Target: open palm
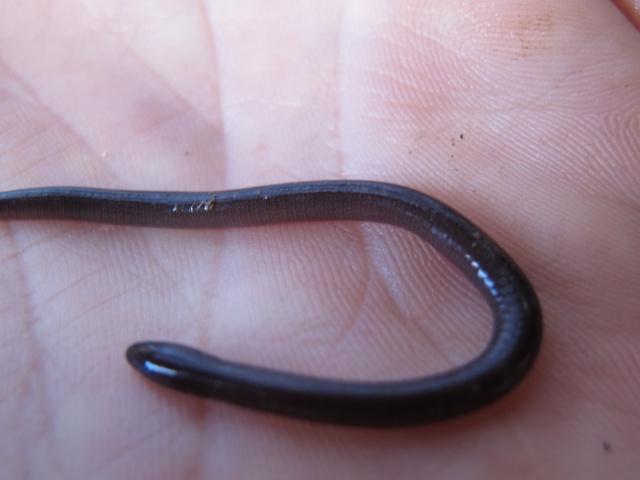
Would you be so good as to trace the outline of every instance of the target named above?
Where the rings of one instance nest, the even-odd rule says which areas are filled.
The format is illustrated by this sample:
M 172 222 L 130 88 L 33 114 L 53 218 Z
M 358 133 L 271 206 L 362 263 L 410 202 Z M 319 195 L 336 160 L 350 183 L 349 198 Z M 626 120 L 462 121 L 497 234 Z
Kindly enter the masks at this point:
M 640 424 L 639 274 L 640 202 L 640 37 L 611 4 L 574 2 L 292 2 L 274 2 L 8 2 L 0 8 L 0 176 L 1 190 L 50 185 L 156 190 L 218 190 L 271 183 L 323 179 L 369 179 L 409 185 L 445 201 L 478 224 L 516 259 L 538 291 L 546 323 L 542 354 L 529 376 L 512 395 L 481 411 L 448 422 L 411 429 L 377 431 L 333 427 L 280 418 L 173 393 L 147 383 L 127 366 L 123 353 L 130 342 L 164 338 L 194 345 L 226 358 L 316 375 L 370 380 L 407 377 L 438 371 L 470 359 L 489 337 L 488 310 L 459 273 L 413 236 L 383 226 L 335 223 L 216 231 L 172 231 L 59 222 L 1 223 L 0 478 L 211 478 L 222 479 L 313 478 L 621 478 L 636 471 Z

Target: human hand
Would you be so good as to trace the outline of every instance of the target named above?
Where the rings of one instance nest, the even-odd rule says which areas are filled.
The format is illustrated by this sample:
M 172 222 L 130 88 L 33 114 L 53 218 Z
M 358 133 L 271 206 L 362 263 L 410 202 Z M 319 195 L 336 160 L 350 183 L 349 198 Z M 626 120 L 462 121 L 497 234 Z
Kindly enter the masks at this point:
M 55 222 L 1 223 L 2 264 L 0 389 L 1 478 L 439 478 L 623 478 L 636 471 L 639 434 L 638 270 L 635 242 L 639 237 L 640 67 L 638 34 L 609 3 L 507 2 L 362 3 L 121 3 L 107 2 L 8 3 L 0 12 L 1 57 L 0 150 L 2 190 L 45 185 L 78 185 L 126 189 L 207 190 L 316 179 L 370 179 L 409 185 L 447 202 L 486 231 L 515 258 L 535 286 L 544 311 L 545 335 L 538 363 L 513 394 L 483 410 L 452 421 L 412 429 L 362 430 L 303 423 L 180 395 L 148 384 L 127 366 L 123 353 L 128 344 L 143 339 L 164 339 L 196 345 L 225 358 L 306 373 L 361 379 L 397 378 L 438 371 L 467 360 L 482 347 L 491 326 L 486 308 L 460 275 L 417 239 L 386 227 L 337 223 L 221 231 L 165 231 Z

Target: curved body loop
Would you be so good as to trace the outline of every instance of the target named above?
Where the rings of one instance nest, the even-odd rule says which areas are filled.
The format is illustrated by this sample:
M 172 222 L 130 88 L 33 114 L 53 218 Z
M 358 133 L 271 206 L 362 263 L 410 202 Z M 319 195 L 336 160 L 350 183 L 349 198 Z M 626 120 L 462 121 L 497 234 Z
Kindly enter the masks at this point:
M 367 221 L 394 225 L 414 233 L 432 245 L 467 276 L 490 305 L 494 323 L 491 339 L 482 353 L 469 363 L 440 374 L 404 381 L 372 382 L 347 382 L 303 376 L 226 361 L 178 344 L 158 342 L 145 342 L 132 345 L 125 354 L 130 363 L 146 377 L 173 389 L 282 415 L 322 422 L 362 426 L 400 426 L 444 419 L 476 409 L 497 399 L 513 388 L 530 368 L 538 352 L 542 335 L 541 313 L 535 293 L 527 279 L 507 254 L 476 226 L 446 205 L 420 192 L 396 185 L 364 181 L 323 181 L 278 185 L 221 192 L 144 192 L 55 187 L 0 193 L 0 220 L 53 219 L 168 228 L 225 228 L 314 221 Z

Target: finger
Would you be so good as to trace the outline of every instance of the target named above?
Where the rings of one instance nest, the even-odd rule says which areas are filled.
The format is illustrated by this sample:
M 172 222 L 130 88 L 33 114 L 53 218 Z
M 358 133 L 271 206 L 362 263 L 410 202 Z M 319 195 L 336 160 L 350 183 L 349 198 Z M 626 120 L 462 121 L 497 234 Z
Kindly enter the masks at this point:
M 634 26 L 638 29 L 640 29 L 640 0 L 613 0 L 613 2 L 624 14 Z

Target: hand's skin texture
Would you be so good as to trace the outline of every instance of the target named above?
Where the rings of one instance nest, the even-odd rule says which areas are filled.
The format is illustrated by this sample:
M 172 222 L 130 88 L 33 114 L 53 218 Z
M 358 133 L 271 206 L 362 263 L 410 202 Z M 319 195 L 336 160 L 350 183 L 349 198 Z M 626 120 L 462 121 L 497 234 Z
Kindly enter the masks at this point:
M 160 339 L 186 342 L 228 358 L 302 372 L 357 379 L 397 378 L 437 371 L 469 359 L 487 337 L 490 323 L 483 302 L 451 267 L 409 235 L 376 225 L 321 224 L 213 232 L 166 231 L 54 222 L 0 223 L 0 477 L 15 479 L 199 479 L 365 478 L 370 479 L 633 478 L 640 468 L 640 342 L 640 255 L 640 35 L 613 4 L 601 1 L 390 1 L 78 2 L 4 2 L 0 8 L 0 189 L 48 185 L 75 185 L 130 189 L 207 190 L 316 179 L 369 179 L 405 184 L 436 196 L 471 218 L 508 250 L 529 276 L 541 299 L 546 328 L 542 352 L 532 372 L 511 396 L 481 411 L 452 421 L 411 429 L 384 431 L 337 428 L 279 418 L 169 392 L 146 382 L 125 364 L 124 349 L 135 340 Z

